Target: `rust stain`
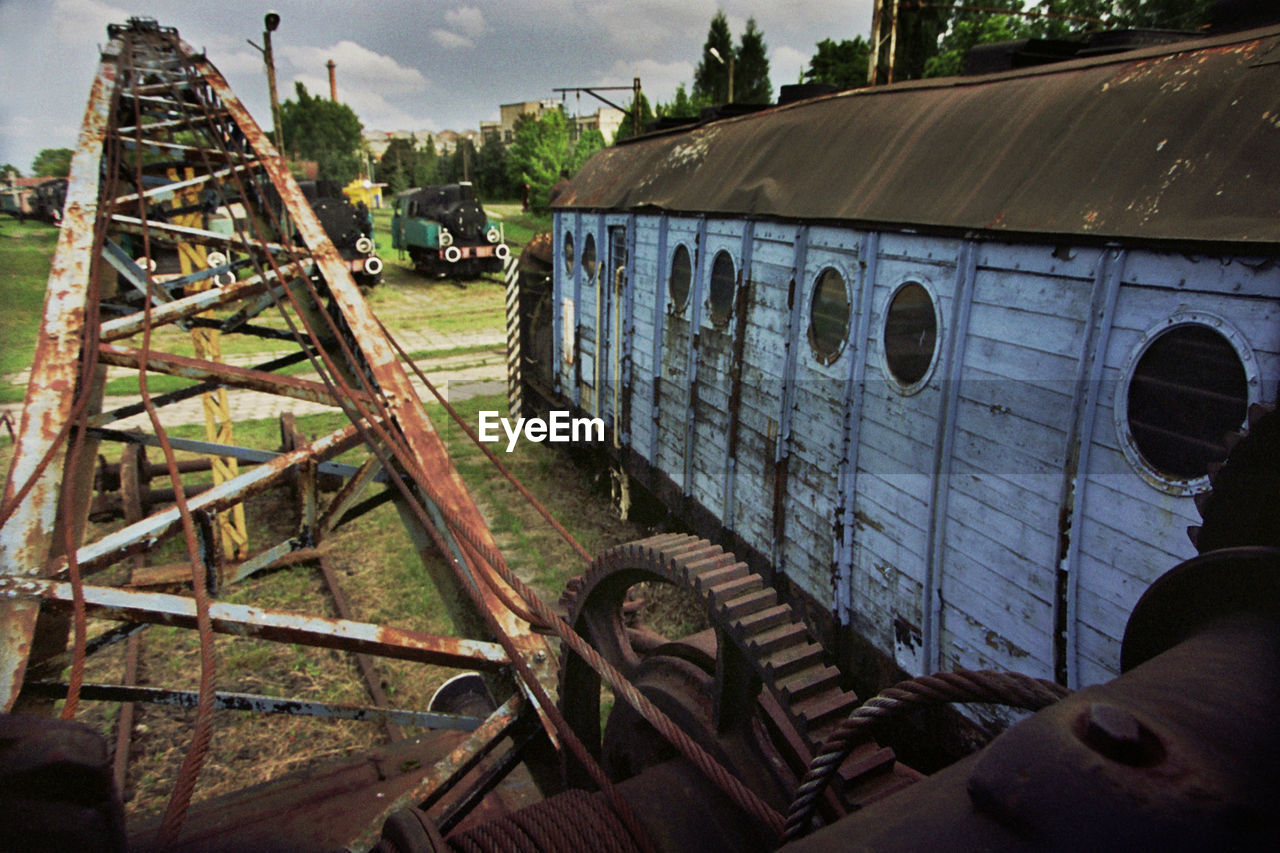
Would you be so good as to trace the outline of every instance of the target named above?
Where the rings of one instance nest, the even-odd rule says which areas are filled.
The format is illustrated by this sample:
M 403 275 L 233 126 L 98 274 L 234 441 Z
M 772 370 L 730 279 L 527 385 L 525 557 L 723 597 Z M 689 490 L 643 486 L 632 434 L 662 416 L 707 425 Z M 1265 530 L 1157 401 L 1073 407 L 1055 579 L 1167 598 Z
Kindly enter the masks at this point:
M 872 519 L 861 510 L 857 510 L 854 514 L 855 521 L 857 527 L 862 529 L 869 528 L 882 533 L 885 529 L 883 524 Z

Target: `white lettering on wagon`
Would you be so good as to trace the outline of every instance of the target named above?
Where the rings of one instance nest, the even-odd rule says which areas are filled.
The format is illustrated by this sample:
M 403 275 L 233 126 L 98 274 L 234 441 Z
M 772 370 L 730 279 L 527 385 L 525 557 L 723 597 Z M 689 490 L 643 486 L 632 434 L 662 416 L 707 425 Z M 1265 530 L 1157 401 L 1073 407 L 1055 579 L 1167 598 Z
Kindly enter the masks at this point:
M 573 418 L 568 411 L 560 410 L 550 411 L 548 419 L 518 417 L 513 424 L 511 420 L 501 416 L 497 410 L 481 410 L 478 414 L 478 437 L 481 442 L 492 443 L 502 441 L 498 431 L 499 425 L 507 440 L 506 452 L 512 452 L 522 434 L 526 440 L 538 443 L 546 441 L 558 443 L 604 441 L 604 421 L 600 418 Z

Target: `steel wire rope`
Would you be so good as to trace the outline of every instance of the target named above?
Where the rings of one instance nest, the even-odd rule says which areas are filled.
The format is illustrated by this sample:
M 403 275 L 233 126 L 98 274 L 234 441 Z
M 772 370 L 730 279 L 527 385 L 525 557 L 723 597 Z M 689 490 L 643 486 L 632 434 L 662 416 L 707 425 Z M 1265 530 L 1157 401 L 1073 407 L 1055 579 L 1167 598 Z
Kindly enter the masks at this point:
M 575 755 L 591 771 L 593 759 L 563 719 L 504 631 L 493 625 L 495 635 L 503 645 L 526 686 L 547 714 Z M 407 501 L 444 554 L 448 554 L 447 545 L 435 531 L 435 527 L 419 500 L 398 475 L 375 443 L 371 441 L 357 419 L 347 414 L 365 439 L 370 449 L 379 459 L 392 482 L 401 490 Z M 642 826 L 631 811 L 629 805 L 618 795 L 601 769 L 595 764 L 594 779 L 606 794 L 619 817 L 646 851 L 653 849 L 645 834 Z M 426 474 L 418 467 L 416 459 L 408 447 L 395 440 L 375 421 L 367 419 L 370 430 L 384 439 L 387 446 L 411 475 L 419 488 L 425 490 Z M 344 351 L 351 353 L 328 313 L 324 312 Z M 373 394 L 376 405 L 390 422 L 391 416 L 378 394 Z M 308 288 L 319 305 L 319 296 L 309 278 L 304 276 Z M 436 496 L 432 499 L 443 513 L 454 515 Z M 299 318 L 314 340 L 318 343 L 304 315 L 299 312 Z M 351 399 L 354 408 L 363 412 L 358 400 Z M 286 293 L 297 308 L 293 293 L 286 287 Z M 288 324 L 296 332 L 286 313 L 282 311 Z M 233 172 L 233 177 L 239 185 L 239 174 Z M 274 260 L 268 255 L 268 261 L 274 267 Z M 268 209 L 269 215 L 275 220 L 274 212 Z M 321 349 L 321 357 L 328 358 L 327 354 Z M 352 365 L 359 363 L 352 355 Z M 335 379 L 345 385 L 338 374 Z
M 614 667 L 601 657 L 511 571 L 497 551 L 490 548 L 440 497 L 431 487 L 425 473 L 407 447 L 388 436 L 380 423 L 368 421 L 370 431 L 387 438 L 387 447 L 411 476 L 417 486 L 436 506 L 454 536 L 460 534 L 518 595 L 530 604 L 534 614 L 549 625 L 566 644 L 591 664 L 617 690 L 671 742 L 745 810 L 778 834 L 782 828 L 782 818 L 692 740 L 621 676 Z M 638 838 L 644 838 L 643 830 L 625 802 L 617 796 L 608 780 L 561 716 L 504 631 L 493 632 L 506 649 L 522 680 L 575 754 L 610 798 L 611 803 L 619 815 Z M 425 508 L 386 462 L 375 443 L 368 443 L 429 533 L 435 528 Z M 304 277 L 308 288 L 319 303 L 318 295 L 309 277 Z M 335 326 L 339 342 L 345 353 L 351 352 Z M 448 545 L 431 533 L 444 554 Z M 362 410 L 359 400 L 349 400 L 356 409 Z M 375 393 L 373 398 L 380 409 L 384 405 Z M 325 311 L 326 321 L 333 327 L 333 318 Z M 311 329 L 304 316 L 299 315 L 303 325 Z M 356 421 L 357 429 L 365 432 Z
M 144 193 L 142 126 L 141 107 L 136 96 L 133 100 L 134 111 L 135 173 L 137 192 L 138 217 L 143 222 L 142 233 L 145 289 L 143 303 L 143 339 L 139 354 L 138 384 L 140 396 L 161 448 L 174 490 L 174 496 L 190 561 L 200 655 L 200 673 L 196 712 L 191 741 L 178 772 L 178 776 L 163 815 L 157 837 L 158 846 L 163 849 L 170 847 L 177 838 L 184 822 L 199 774 L 211 744 L 216 684 L 216 660 L 206 575 L 189 506 L 183 489 L 179 487 L 181 477 L 174 452 L 150 395 L 147 378 L 152 333 L 151 256 L 150 230 L 146 227 L 148 206 Z M 136 88 L 140 85 L 135 48 L 136 34 L 131 33 L 128 39 L 129 49 L 126 53 L 132 85 Z M 154 53 L 163 38 L 146 40 Z
M 615 693 L 634 708 L 707 777 L 749 814 L 753 816 L 778 836 L 783 830 L 783 818 L 732 774 L 672 721 L 580 636 L 510 569 L 499 553 L 483 543 L 472 528 L 433 496 L 429 484 L 423 483 L 420 487 L 435 501 L 451 530 L 466 539 L 530 607 L 534 614 L 547 624 L 568 648 L 576 653 L 614 689 Z
M 84 425 L 87 415 L 92 379 L 98 368 L 97 347 L 101 265 L 100 248 L 107 231 L 106 218 L 100 215 L 105 202 L 113 193 L 119 169 L 119 148 L 117 140 L 108 146 L 104 130 L 100 158 L 106 153 L 110 177 L 103 182 L 100 163 L 96 209 L 99 215 L 95 218 L 81 319 L 81 353 L 72 405 L 66 423 L 41 462 L 42 467 L 65 442 L 68 435 L 72 436 L 59 489 L 58 520 L 63 536 L 62 546 L 68 561 L 67 573 L 72 592 L 72 657 L 68 691 L 61 714 L 63 720 L 72 720 L 78 707 L 87 657 L 87 622 L 82 576 L 76 554 L 78 547 L 75 537 L 78 526 L 71 516 L 74 485 L 66 472 L 79 470 L 83 455 Z M 108 105 L 109 115 L 115 116 L 119 106 L 120 87 L 115 85 Z
M 396 339 L 388 332 L 383 324 L 379 321 L 380 326 L 401 358 L 405 361 L 454 421 L 461 427 L 471 440 L 485 455 L 499 471 L 583 560 L 589 564 L 594 558 L 555 518 L 545 507 L 479 438 L 461 416 L 404 350 Z
M 549 608 L 507 565 L 499 552 L 484 544 L 474 530 L 433 494 L 429 483 L 425 481 L 416 484 L 435 503 L 454 535 L 461 535 L 499 575 L 530 607 L 534 615 L 560 638 L 562 642 L 576 653 L 671 743 L 741 807 L 778 835 L 783 827 L 782 817 L 681 730 L 659 709 L 637 690 L 605 659 L 596 652 L 557 614 Z M 563 734 L 568 724 L 561 719 L 563 725 L 557 723 L 557 728 Z M 583 762 L 588 772 L 592 772 L 593 762 Z M 535 680 L 529 687 L 542 693 Z M 513 663 L 519 660 L 519 655 L 513 655 Z M 574 734 L 569 742 L 578 742 Z M 543 707 L 549 714 L 552 708 Z
M 1070 694 L 1070 690 L 1053 682 L 1016 673 L 961 670 L 933 674 L 903 681 L 882 691 L 851 712 L 828 737 L 815 755 L 799 785 L 788 810 L 784 841 L 789 842 L 804 836 L 817 801 L 840 765 L 873 726 L 906 710 L 953 702 L 998 704 L 1034 711 L 1047 707 Z

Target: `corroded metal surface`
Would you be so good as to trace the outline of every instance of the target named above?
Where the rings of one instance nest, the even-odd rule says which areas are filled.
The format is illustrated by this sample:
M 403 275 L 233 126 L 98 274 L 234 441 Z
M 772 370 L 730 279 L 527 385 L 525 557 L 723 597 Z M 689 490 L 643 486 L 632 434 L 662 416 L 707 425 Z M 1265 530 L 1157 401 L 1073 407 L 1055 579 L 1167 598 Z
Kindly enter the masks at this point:
M 494 643 L 437 636 L 380 625 L 215 601 L 208 608 L 214 631 L 231 635 L 255 637 L 379 655 L 418 662 L 493 670 L 508 662 L 505 652 Z M 147 622 L 193 628 L 197 619 L 195 601 L 185 596 L 103 587 L 84 586 L 81 590 L 86 610 L 104 618 L 132 622 Z M 70 583 L 33 579 L 0 579 L 0 600 L 39 600 L 58 607 L 71 607 L 73 595 Z
M 36 479 L 45 457 L 54 452 L 71 419 L 77 385 L 85 300 L 94 266 L 94 236 L 92 227 L 98 212 L 100 162 L 116 80 L 115 56 L 109 47 L 93 84 L 78 144 L 71 163 L 72 184 L 66 202 L 60 234 L 52 264 L 41 328 L 3 502 L 10 514 L 0 531 L 0 573 L 33 576 L 41 574 L 54 529 L 63 471 L 57 463 L 48 466 L 43 477 Z M 0 603 L 0 694 L 6 711 L 12 707 L 26 664 L 38 612 L 30 602 Z M 36 482 L 20 500 L 17 488 L 30 478 Z
M 1280 31 L 1271 29 L 985 77 L 924 81 L 846 92 L 604 150 L 585 165 L 556 204 L 557 208 L 624 209 L 881 223 L 1010 234 L 1071 234 L 1167 241 L 1230 242 L 1264 245 L 1280 241 L 1280 139 L 1275 125 L 1280 109 L 1280 66 L 1274 61 Z
M 397 359 L 399 357 L 274 147 L 217 71 L 173 31 L 145 18 L 111 26 L 73 168 L 40 339 L 0 520 L 0 690 L 7 710 L 19 698 L 25 670 L 31 662 L 46 680 L 44 691 L 63 688 L 71 714 L 81 697 L 107 702 L 150 698 L 197 705 L 194 735 L 158 838 L 162 846 L 176 839 L 209 740 L 216 665 L 212 652 L 213 631 L 490 672 L 509 692 L 533 680 L 553 684 L 555 649 L 534 631 L 515 595 L 490 569 L 498 548 Z M 354 620 L 228 604 L 212 598 L 220 587 L 267 567 L 319 558 L 324 538 L 374 477 L 390 484 L 419 547 L 432 544 L 445 554 L 444 596 L 458 607 L 457 621 L 476 630 L 467 637 L 442 637 Z M 326 403 L 350 423 L 310 442 L 293 431 L 283 451 L 168 438 L 169 405 L 212 386 L 243 387 L 297 400 Z M 87 617 L 165 623 L 199 630 L 203 659 L 198 693 L 97 688 L 82 695 L 84 658 L 98 646 L 85 641 Z M 85 537 L 97 444 L 159 447 L 165 457 L 146 476 L 172 474 L 168 509 L 147 502 L 132 483 L 142 516 Z M 299 525 L 277 542 L 258 542 L 225 565 L 209 519 L 287 481 L 299 484 Z M 287 351 L 251 368 L 223 365 L 213 351 L 185 355 L 175 327 L 271 339 L 273 348 Z M 106 364 L 137 370 L 142 403 L 100 413 Z M 207 462 L 178 461 L 174 451 L 261 462 L 210 488 L 183 480 L 208 468 Z M 135 556 L 186 539 L 186 565 L 173 563 L 173 554 L 133 573 L 106 571 Z M 106 586 L 131 573 L 131 582 L 191 583 L 194 597 Z M 167 373 L 197 383 L 181 391 L 152 395 L 147 376 Z M 121 418 L 145 412 L 150 426 L 141 432 L 123 432 Z M 334 465 L 332 457 L 360 447 L 364 464 Z M 47 682 L 53 663 L 72 668 L 67 685 Z M 326 506 L 323 489 L 336 477 L 352 479 Z M 284 368 L 309 361 L 316 378 L 285 375 Z M 287 699 L 248 702 L 248 707 L 298 709 Z M 101 482 L 122 477 L 116 467 L 103 468 Z M 397 712 L 393 723 L 426 719 Z

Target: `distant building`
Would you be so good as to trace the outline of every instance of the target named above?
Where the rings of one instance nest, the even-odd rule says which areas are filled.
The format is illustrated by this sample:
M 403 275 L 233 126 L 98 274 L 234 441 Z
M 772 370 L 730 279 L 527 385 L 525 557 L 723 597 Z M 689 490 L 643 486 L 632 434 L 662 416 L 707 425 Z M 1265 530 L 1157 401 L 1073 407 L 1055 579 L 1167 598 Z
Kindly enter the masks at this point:
M 508 146 L 514 141 L 514 133 L 516 121 L 523 115 L 531 115 L 538 119 L 546 112 L 560 108 L 560 102 L 554 99 L 546 99 L 539 101 L 526 101 L 500 105 L 499 135 L 503 145 Z
M 526 101 L 500 105 L 500 120 L 480 122 L 480 134 L 484 142 L 499 141 L 505 146 L 510 146 L 514 140 L 515 125 L 520 116 L 529 115 L 540 118 L 549 111 L 560 109 L 563 103 L 553 98 L 537 101 Z M 569 117 L 570 140 L 575 142 L 586 130 L 595 129 L 600 130 L 607 144 L 612 142 L 614 136 L 625 117 L 625 112 L 612 107 L 602 107 L 592 114 Z
M 477 149 L 483 146 L 485 140 L 481 131 L 468 129 L 463 131 L 443 130 L 435 132 L 426 129 L 415 131 L 400 130 L 394 131 L 367 131 L 363 137 L 372 157 L 379 161 L 393 140 L 399 139 L 411 142 L 416 150 L 423 150 L 430 141 L 437 154 L 443 155 L 452 153 L 456 149 L 459 139 L 469 139 Z
M 583 132 L 593 129 L 600 130 L 604 138 L 605 144 L 611 144 L 618 129 L 626 118 L 626 114 L 621 110 L 611 107 L 602 107 L 593 115 L 581 115 L 572 117 L 570 127 L 570 137 L 572 142 L 576 142 Z

